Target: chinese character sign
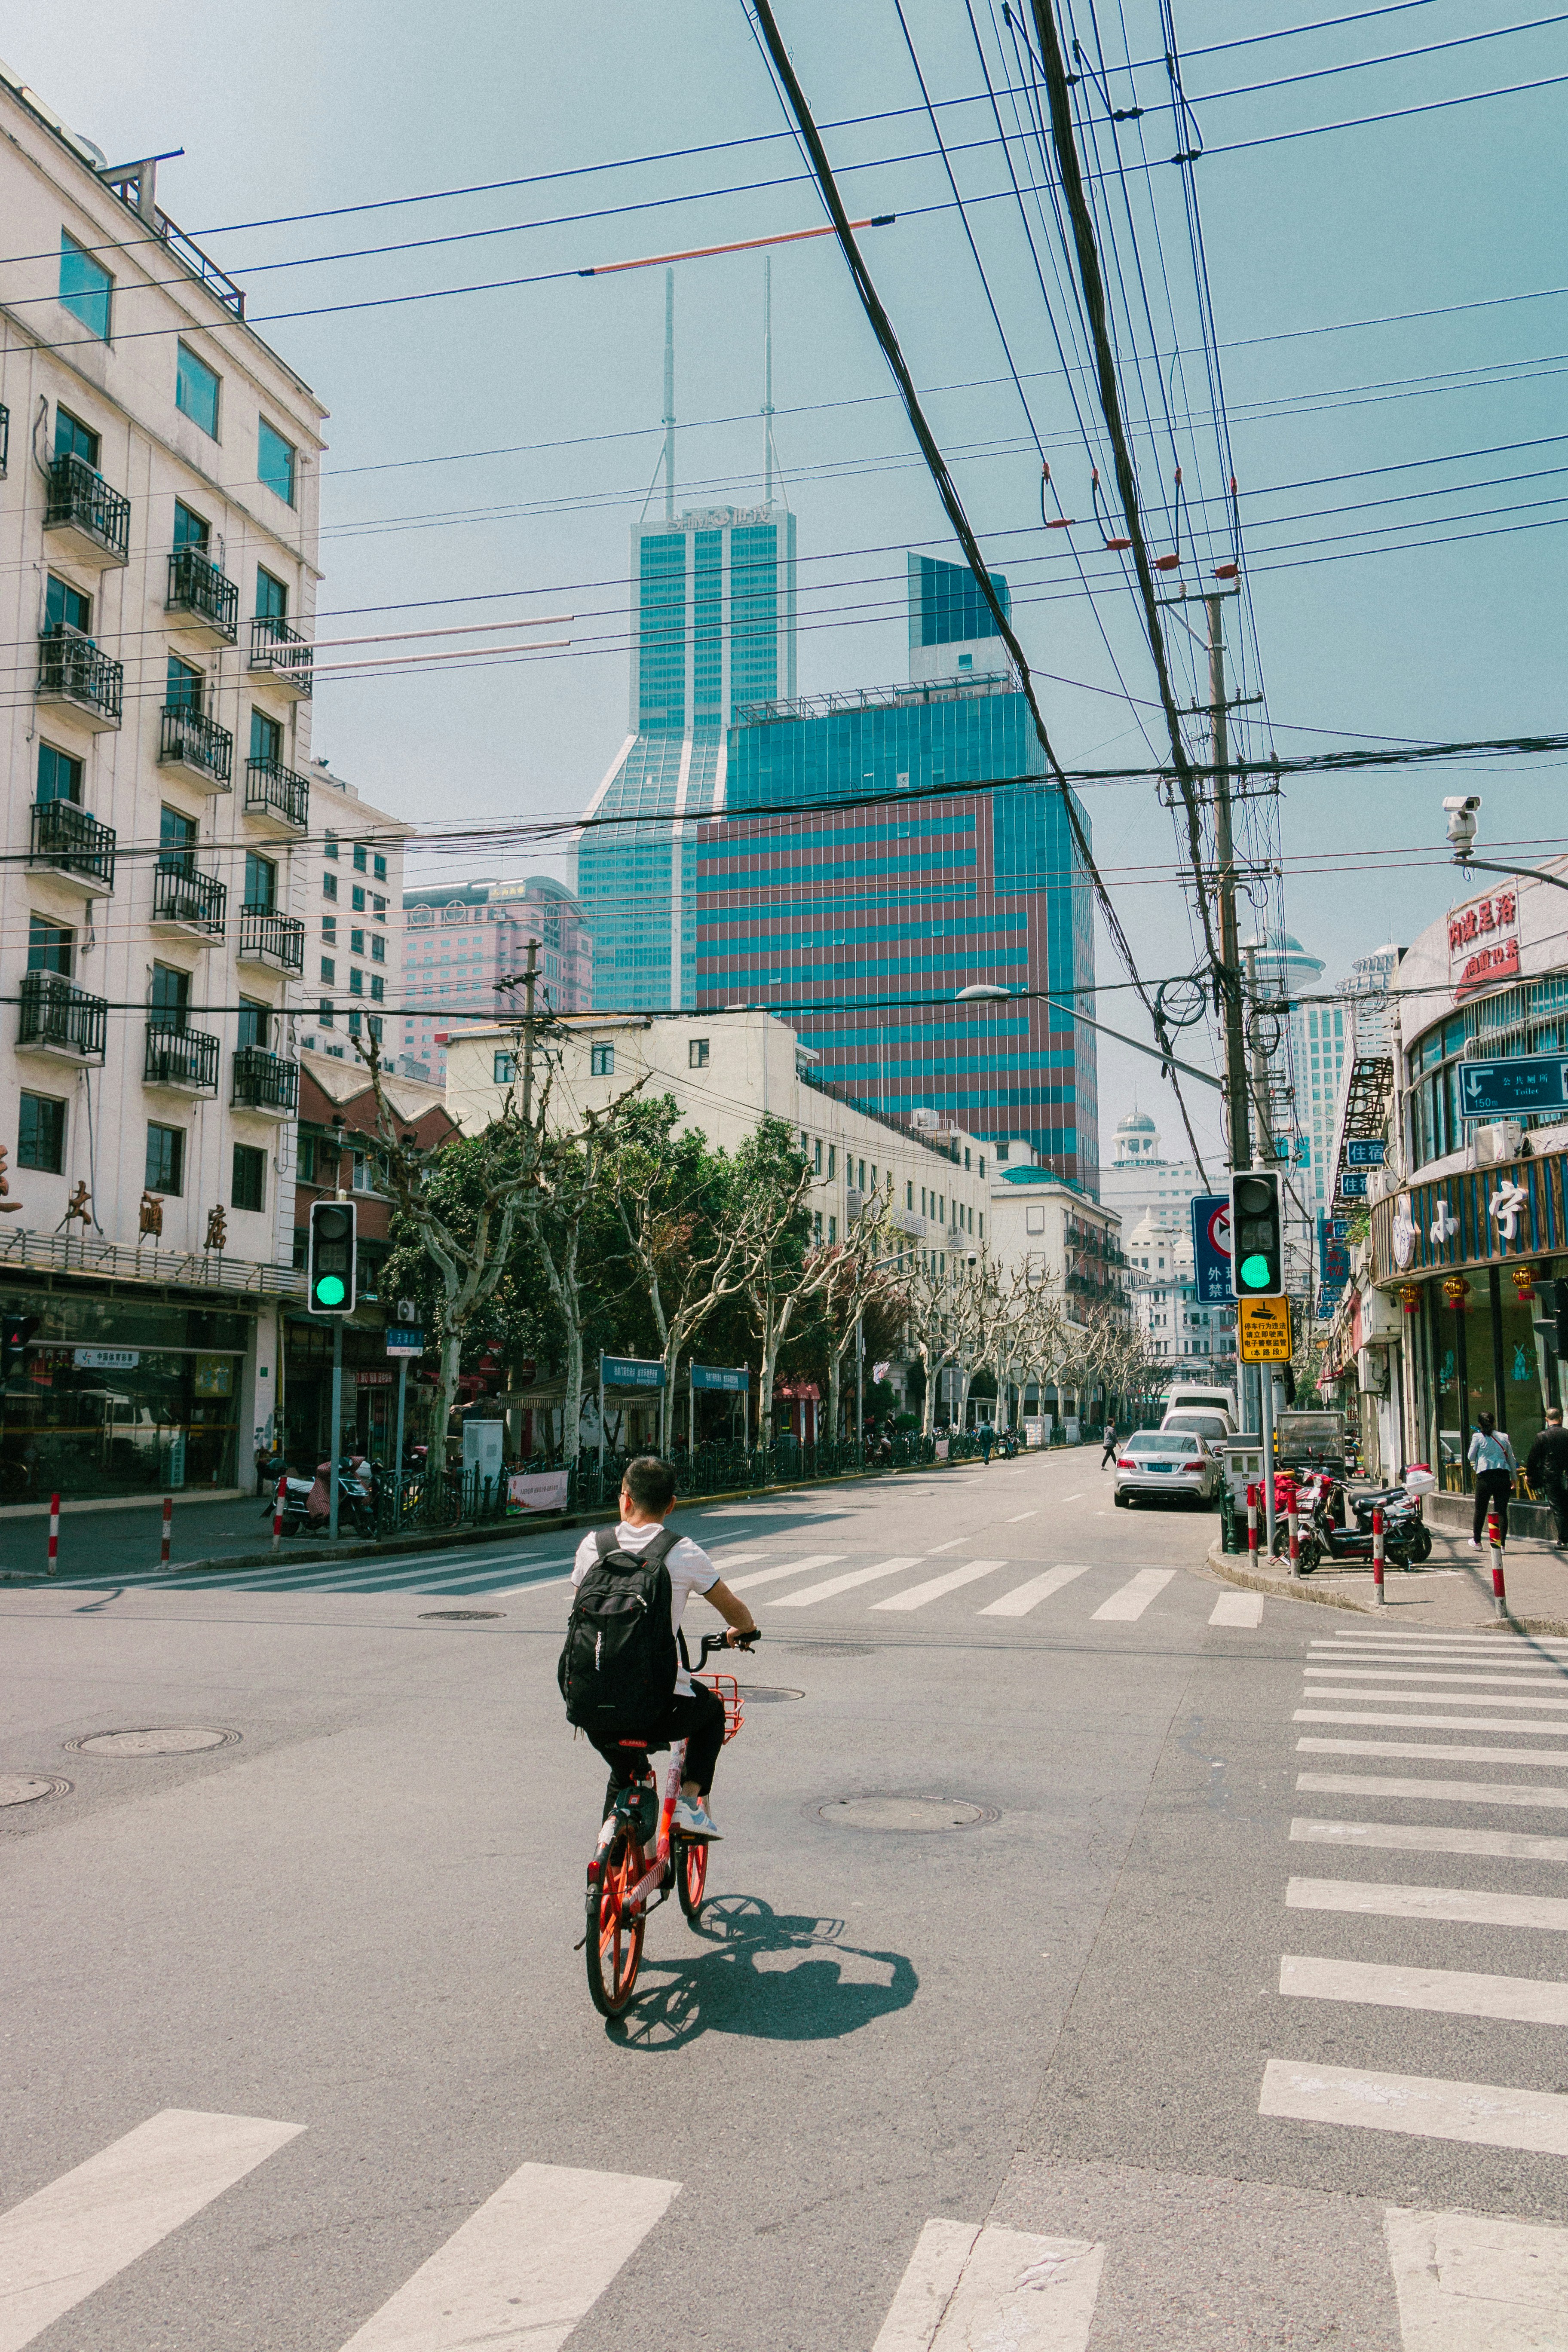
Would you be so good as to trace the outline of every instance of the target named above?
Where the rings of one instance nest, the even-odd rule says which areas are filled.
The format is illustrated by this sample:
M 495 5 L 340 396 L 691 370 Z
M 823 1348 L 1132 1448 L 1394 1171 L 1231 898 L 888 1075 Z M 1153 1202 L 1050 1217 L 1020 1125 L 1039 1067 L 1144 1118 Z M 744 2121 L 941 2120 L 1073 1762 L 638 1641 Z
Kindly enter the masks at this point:
M 1509 887 L 1485 895 L 1450 911 L 1448 928 L 1451 982 L 1457 999 L 1472 993 L 1476 989 L 1519 971 L 1518 889 Z

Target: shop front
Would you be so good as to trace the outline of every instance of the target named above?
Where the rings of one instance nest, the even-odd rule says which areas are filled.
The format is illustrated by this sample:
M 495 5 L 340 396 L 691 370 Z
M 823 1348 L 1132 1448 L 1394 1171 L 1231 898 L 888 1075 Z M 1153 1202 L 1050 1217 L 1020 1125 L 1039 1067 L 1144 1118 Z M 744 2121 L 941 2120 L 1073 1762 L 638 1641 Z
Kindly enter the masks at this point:
M 284 1449 L 292 1470 L 311 1471 L 331 1451 L 331 1413 L 333 1332 L 330 1324 L 290 1315 L 285 1326 Z M 391 1463 L 395 1440 L 396 1365 L 387 1359 L 385 1328 L 350 1326 L 343 1328 L 340 1450 L 363 1452 L 370 1460 Z M 409 1412 L 405 1415 L 405 1445 L 412 1436 L 416 1382 L 408 1381 Z

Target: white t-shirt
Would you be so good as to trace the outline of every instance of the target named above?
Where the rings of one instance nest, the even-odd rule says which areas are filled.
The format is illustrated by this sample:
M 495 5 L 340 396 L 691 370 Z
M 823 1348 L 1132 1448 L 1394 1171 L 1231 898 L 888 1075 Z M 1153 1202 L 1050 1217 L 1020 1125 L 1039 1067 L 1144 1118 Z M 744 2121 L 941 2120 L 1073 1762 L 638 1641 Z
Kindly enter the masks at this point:
M 666 1565 L 670 1579 L 672 1631 L 679 1632 L 687 1601 L 692 1592 L 706 1593 L 720 1580 L 719 1570 L 705 1551 L 689 1538 L 680 1538 L 668 1553 Z M 629 1554 L 639 1557 L 662 1529 L 658 1523 L 633 1527 L 623 1521 L 618 1528 L 618 1546 Z M 595 1532 L 588 1534 L 578 1546 L 571 1581 L 578 1588 L 599 1554 Z M 683 1696 L 691 1696 L 692 1685 L 689 1673 L 678 1664 L 675 1693 Z

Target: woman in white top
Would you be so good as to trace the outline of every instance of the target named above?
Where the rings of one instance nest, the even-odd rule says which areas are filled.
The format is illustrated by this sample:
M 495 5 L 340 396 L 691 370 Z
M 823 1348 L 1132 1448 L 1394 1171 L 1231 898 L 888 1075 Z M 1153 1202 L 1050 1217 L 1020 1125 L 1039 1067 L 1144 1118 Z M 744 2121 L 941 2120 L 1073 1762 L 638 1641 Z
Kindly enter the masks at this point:
M 1509 1501 L 1512 1491 L 1512 1480 L 1518 1466 L 1508 1435 L 1497 1431 L 1494 1415 L 1482 1411 L 1468 1449 L 1468 1459 L 1475 1469 L 1474 1509 L 1471 1548 L 1479 1549 L 1489 1512 L 1495 1508 L 1501 1541 L 1506 1541 Z

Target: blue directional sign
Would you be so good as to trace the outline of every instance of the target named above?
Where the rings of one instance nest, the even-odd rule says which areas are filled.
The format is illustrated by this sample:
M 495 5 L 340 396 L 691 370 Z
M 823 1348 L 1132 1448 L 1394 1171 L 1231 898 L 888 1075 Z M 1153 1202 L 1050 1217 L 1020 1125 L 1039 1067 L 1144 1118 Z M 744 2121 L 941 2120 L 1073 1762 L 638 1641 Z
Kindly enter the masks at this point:
M 1335 1225 L 1342 1226 L 1347 1221 L 1321 1217 L 1319 1221 L 1320 1263 L 1320 1288 L 1342 1286 L 1350 1272 L 1349 1250 L 1345 1239 L 1334 1232 Z
M 1349 1139 L 1346 1149 L 1347 1164 L 1352 1168 L 1380 1168 L 1384 1165 L 1386 1148 L 1384 1139 Z
M 1336 1240 L 1343 1240 L 1348 1236 L 1349 1227 L 1349 1220 L 1342 1217 L 1332 1217 L 1327 1221 L 1332 1236 Z
M 1340 1196 L 1344 1199 L 1365 1199 L 1368 1192 L 1368 1178 L 1364 1172 L 1347 1172 L 1341 1175 L 1338 1189 Z
M 1227 1195 L 1196 1195 L 1191 1201 L 1196 1292 L 1200 1303 L 1227 1305 L 1233 1302 L 1230 1202 Z
M 712 1391 L 738 1394 L 747 1393 L 751 1385 L 748 1367 L 728 1368 L 692 1364 L 689 1368 L 692 1386 L 699 1391 Z
M 620 1358 L 602 1353 L 600 1359 L 600 1381 L 602 1385 L 618 1388 L 660 1389 L 666 1385 L 665 1367 L 662 1361 Z
M 1549 1056 L 1523 1056 L 1499 1061 L 1458 1063 L 1461 1115 L 1466 1118 L 1485 1118 L 1561 1108 L 1568 1105 L 1568 1062 Z

